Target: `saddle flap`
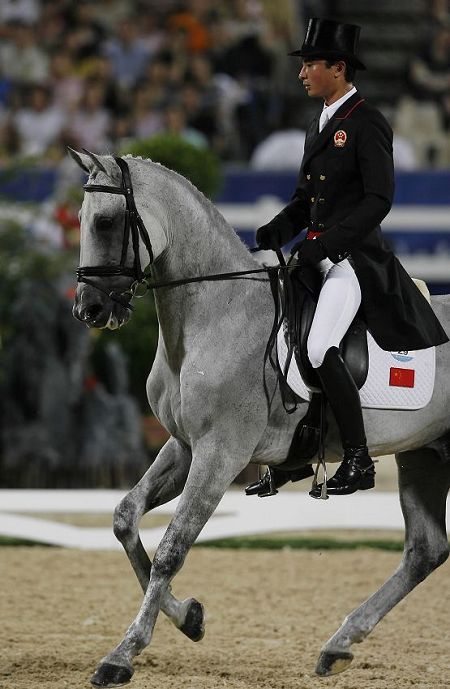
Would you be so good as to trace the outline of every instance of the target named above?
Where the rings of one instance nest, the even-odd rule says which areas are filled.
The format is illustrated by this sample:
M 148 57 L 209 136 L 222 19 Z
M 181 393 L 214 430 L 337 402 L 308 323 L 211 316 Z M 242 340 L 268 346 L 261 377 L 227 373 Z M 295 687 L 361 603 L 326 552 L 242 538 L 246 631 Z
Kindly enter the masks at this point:
M 308 358 L 307 347 L 308 338 L 314 316 L 321 285 L 320 274 L 315 270 L 308 271 L 303 267 L 296 269 L 289 275 L 284 278 L 282 287 L 285 293 L 285 323 L 283 327 L 288 350 L 292 352 L 302 377 L 308 387 L 320 389 L 318 377 Z M 367 339 L 367 329 L 365 323 L 360 317 L 356 316 L 340 345 L 340 352 L 359 390 L 363 386 L 367 378 L 369 361 Z

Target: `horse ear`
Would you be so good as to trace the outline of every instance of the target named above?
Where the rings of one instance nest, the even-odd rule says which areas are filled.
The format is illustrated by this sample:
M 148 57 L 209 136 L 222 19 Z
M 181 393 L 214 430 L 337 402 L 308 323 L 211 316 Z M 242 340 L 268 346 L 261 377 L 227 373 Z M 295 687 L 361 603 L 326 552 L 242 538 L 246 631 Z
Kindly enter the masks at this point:
M 81 153 L 69 147 L 67 147 L 68 153 L 75 161 L 86 173 L 90 174 L 95 170 L 99 170 L 108 175 L 111 179 L 120 178 L 120 171 L 117 164 L 112 156 L 99 156 L 85 149 Z
M 67 147 L 68 153 L 73 159 L 86 173 L 90 174 L 93 168 L 93 161 L 87 155 L 80 153 L 69 147 Z
M 89 158 L 91 162 L 90 167 L 92 171 L 92 163 L 94 163 L 94 167 L 100 170 L 109 176 L 113 180 L 120 179 L 120 170 L 118 166 L 113 157 L 114 156 L 108 155 L 102 156 L 100 161 L 100 157 L 86 149 L 82 149 L 85 155 Z
M 104 166 L 97 156 L 93 153 L 83 148 L 83 152 L 89 157 L 97 168 L 107 174 L 109 174 L 108 173 Z

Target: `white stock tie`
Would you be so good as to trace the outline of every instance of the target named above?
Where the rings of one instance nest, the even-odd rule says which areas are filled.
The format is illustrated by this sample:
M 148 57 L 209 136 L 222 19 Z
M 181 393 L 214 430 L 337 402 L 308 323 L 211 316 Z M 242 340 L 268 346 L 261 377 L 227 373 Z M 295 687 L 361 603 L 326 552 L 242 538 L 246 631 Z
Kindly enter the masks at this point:
M 329 120 L 328 114 L 326 109 L 324 109 L 321 114 L 320 116 L 319 125 L 319 132 L 321 132 L 328 122 Z

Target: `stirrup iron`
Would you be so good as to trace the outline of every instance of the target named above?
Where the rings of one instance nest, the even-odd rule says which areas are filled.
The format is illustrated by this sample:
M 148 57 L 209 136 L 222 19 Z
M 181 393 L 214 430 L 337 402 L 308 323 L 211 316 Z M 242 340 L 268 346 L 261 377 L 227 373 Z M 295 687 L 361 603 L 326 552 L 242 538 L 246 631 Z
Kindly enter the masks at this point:
M 278 490 L 275 486 L 274 477 L 272 468 L 268 466 L 266 471 L 269 475 L 269 487 L 267 491 L 258 493 L 258 497 L 267 497 L 272 496 L 278 494 Z M 261 473 L 261 469 L 259 465 L 259 481 L 262 478 Z

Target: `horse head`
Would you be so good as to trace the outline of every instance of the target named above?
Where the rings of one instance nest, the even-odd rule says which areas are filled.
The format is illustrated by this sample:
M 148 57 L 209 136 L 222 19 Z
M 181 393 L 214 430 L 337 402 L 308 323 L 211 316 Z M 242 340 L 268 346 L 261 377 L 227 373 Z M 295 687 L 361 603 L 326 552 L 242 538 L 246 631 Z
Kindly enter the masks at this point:
M 77 271 L 78 283 L 73 310 L 74 316 L 89 327 L 116 329 L 128 321 L 131 309 L 130 301 L 144 283 L 144 270 L 165 249 L 164 231 L 155 232 L 155 218 L 151 217 L 152 235 L 151 239 L 136 206 L 128 165 L 125 160 L 109 155 L 99 156 L 87 151 L 82 153 L 69 149 L 69 154 L 89 176 L 80 213 L 80 265 Z

